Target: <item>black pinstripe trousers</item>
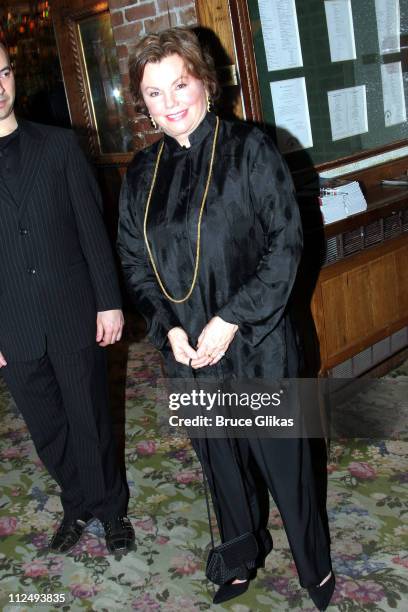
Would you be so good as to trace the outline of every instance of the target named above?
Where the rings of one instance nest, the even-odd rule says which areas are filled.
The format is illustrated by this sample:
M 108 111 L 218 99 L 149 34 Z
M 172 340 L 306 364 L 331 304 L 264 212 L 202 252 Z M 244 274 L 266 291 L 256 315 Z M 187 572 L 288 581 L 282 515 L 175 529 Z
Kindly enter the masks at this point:
M 87 510 L 102 521 L 126 513 L 128 497 L 127 488 L 122 478 L 117 461 L 109 408 L 105 349 L 96 345 L 68 354 L 49 353 L 34 361 L 10 363 L 1 370 L 5 381 L 28 427 L 39 457 L 61 488 L 61 500 L 65 517 L 72 520 Z

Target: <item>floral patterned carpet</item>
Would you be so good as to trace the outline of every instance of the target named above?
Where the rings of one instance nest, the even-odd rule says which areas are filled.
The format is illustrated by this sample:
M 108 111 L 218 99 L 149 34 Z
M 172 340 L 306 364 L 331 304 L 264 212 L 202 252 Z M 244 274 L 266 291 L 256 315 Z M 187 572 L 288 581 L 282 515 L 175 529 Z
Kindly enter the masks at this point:
M 151 346 L 143 341 L 111 348 L 110 372 L 115 413 L 115 430 L 119 437 L 124 430 L 123 444 L 131 497 L 129 513 L 136 531 L 137 550 L 118 561 L 108 555 L 99 522 L 92 522 L 80 543 L 67 556 L 47 553 L 47 540 L 61 517 L 57 486 L 46 473 L 37 457 L 25 426 L 4 386 L 0 381 L 0 480 L 0 608 L 4 611 L 51 610 L 112 612 L 116 610 L 164 611 L 229 610 L 236 612 L 290 610 L 312 612 L 316 609 L 304 589 L 300 588 L 279 513 L 271 504 L 270 527 L 275 547 L 246 594 L 221 606 L 212 606 L 213 589 L 202 571 L 210 541 L 200 468 L 186 440 L 171 438 L 161 433 L 155 402 L 155 383 L 160 373 L 159 356 Z M 408 610 L 408 536 L 406 487 L 408 456 L 408 441 L 332 441 L 329 465 L 328 507 L 332 542 L 332 554 L 337 583 L 330 610 L 348 611 L 367 610 Z M 407 363 L 392 373 L 394 377 L 408 377 Z M 127 376 L 125 369 L 128 347 Z

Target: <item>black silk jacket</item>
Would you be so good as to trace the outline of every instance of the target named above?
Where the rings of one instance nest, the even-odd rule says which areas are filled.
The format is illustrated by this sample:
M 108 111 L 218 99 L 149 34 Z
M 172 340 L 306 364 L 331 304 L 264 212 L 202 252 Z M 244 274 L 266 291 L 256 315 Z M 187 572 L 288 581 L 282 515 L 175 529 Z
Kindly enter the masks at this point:
M 162 294 L 149 261 L 143 237 L 143 218 L 159 147 L 159 142 L 137 153 L 129 166 L 121 189 L 118 246 L 126 285 L 134 303 L 147 322 L 149 340 L 162 352 L 167 376 L 191 377 L 191 369 L 175 361 L 167 337 L 167 332 L 174 326 L 184 327 L 194 348 L 204 325 L 215 315 L 238 325 L 239 329 L 225 356 L 217 365 L 197 370 L 196 376 L 263 378 L 296 376 L 297 359 L 296 346 L 286 309 L 302 251 L 302 234 L 300 218 L 291 177 L 284 161 L 271 140 L 257 128 L 243 123 L 221 120 L 215 154 L 213 173 L 202 221 L 200 266 L 196 285 L 190 298 L 183 304 L 174 304 Z M 191 148 L 186 148 L 167 135 L 151 202 L 147 225 L 147 234 L 159 274 L 168 292 L 175 298 L 183 297 L 189 289 L 193 276 L 197 238 L 198 217 L 208 173 L 216 120 L 215 114 L 209 113 L 189 137 Z

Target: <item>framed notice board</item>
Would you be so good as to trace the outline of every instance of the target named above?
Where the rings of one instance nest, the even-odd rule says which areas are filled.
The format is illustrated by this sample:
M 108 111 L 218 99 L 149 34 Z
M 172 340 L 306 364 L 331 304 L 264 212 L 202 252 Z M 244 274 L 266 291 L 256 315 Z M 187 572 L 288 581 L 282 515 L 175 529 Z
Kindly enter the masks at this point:
M 251 118 L 266 123 L 274 132 L 280 149 L 287 157 L 293 169 L 304 167 L 306 158 L 312 166 L 332 166 L 335 160 L 354 159 L 365 156 L 370 152 L 381 152 L 407 145 L 408 131 L 406 103 L 408 91 L 408 0 L 284 0 L 229 0 L 234 24 L 240 24 L 240 43 L 245 48 L 245 57 L 252 56 L 252 72 L 249 59 L 243 71 L 246 79 L 252 80 L 247 89 L 258 102 L 253 104 L 254 112 Z

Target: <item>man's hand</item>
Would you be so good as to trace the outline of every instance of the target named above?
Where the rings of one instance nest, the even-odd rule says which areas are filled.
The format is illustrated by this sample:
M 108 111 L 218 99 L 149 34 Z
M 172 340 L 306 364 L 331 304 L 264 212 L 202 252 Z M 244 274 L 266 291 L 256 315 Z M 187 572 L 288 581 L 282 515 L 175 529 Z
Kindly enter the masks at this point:
M 174 357 L 177 362 L 188 366 L 191 360 L 197 360 L 197 354 L 195 350 L 190 346 L 186 332 L 180 327 L 174 327 L 168 332 L 167 336 L 169 340 Z
M 110 310 L 98 312 L 96 324 L 97 330 L 96 337 L 96 341 L 100 346 L 104 347 L 110 344 L 113 344 L 121 339 L 124 323 L 124 319 L 122 311 L 119 308 L 114 310 Z
M 1 368 L 7 365 L 7 363 L 2 353 L 0 351 L 0 368 Z
M 238 330 L 238 326 L 225 321 L 220 317 L 214 316 L 207 324 L 202 331 L 198 339 L 197 348 L 197 360 L 192 361 L 192 367 L 201 367 L 209 365 L 214 365 L 220 361 L 226 352 L 235 335 Z

